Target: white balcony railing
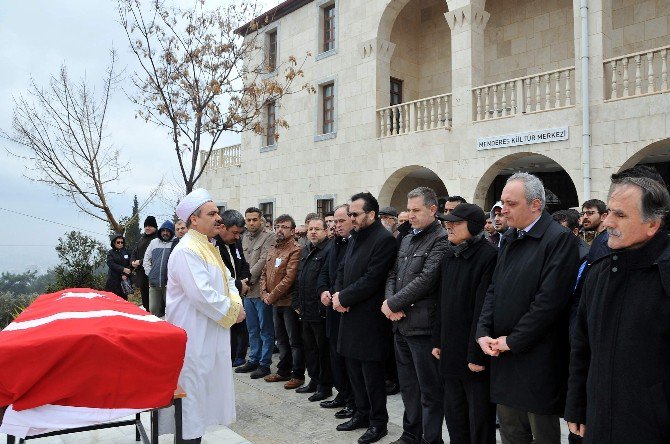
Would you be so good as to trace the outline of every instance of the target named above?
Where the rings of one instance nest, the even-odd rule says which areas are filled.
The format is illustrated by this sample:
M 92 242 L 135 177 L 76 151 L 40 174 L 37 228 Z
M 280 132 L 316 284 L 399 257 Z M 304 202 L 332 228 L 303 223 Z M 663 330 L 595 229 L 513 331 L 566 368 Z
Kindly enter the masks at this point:
M 380 138 L 442 128 L 451 128 L 451 94 L 444 94 L 437 96 L 426 98 L 378 109 L 377 114 L 378 136 Z
M 220 168 L 224 168 L 241 165 L 241 144 L 226 147 L 214 149 L 210 155 L 208 163 L 205 168 L 205 171 L 211 171 Z M 207 157 L 207 151 L 203 151 L 201 157 L 201 166 Z
M 558 109 L 574 106 L 572 96 L 574 89 L 574 66 L 518 78 L 473 88 L 473 103 L 475 104 L 473 112 L 473 121 L 480 121 Z
M 606 81 L 605 100 L 615 100 L 666 92 L 670 91 L 668 80 L 668 55 L 670 51 L 670 45 L 658 48 L 639 52 L 604 60 L 605 77 Z

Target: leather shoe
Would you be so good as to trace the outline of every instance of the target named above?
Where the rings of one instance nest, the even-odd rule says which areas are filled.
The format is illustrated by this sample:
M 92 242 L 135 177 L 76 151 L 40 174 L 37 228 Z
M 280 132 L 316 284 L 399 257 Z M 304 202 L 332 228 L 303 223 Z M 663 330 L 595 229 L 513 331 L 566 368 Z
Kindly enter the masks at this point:
M 270 374 L 270 367 L 266 366 L 259 366 L 257 369 L 252 372 L 251 371 L 250 378 L 253 379 L 258 379 L 263 378 L 268 375 Z
M 328 398 L 332 396 L 332 391 L 317 391 L 307 399 L 311 402 L 321 401 Z
M 260 364 L 254 363 L 252 363 L 248 361 L 246 363 L 239 367 L 235 368 L 235 373 L 249 373 L 257 369 L 259 365 Z
M 317 391 L 317 386 L 310 383 L 311 384 L 304 385 L 296 389 L 296 393 L 313 393 Z
M 355 412 L 355 409 L 351 407 L 345 405 L 344 409 L 341 410 L 335 413 L 335 418 L 341 419 L 348 418 L 352 418 Z
M 296 389 L 304 384 L 304 379 L 291 378 L 284 384 L 284 388 L 288 390 Z
M 370 426 L 367 430 L 358 440 L 358 444 L 366 444 L 373 443 L 379 441 L 383 437 L 387 435 L 387 426 Z
M 354 416 L 348 421 L 344 423 L 337 425 L 336 430 L 339 431 L 350 431 L 358 429 L 363 428 L 369 427 L 369 421 L 366 417 L 358 416 L 359 417 Z
M 326 408 L 340 408 L 345 406 L 346 404 L 346 400 L 336 397 L 335 399 L 321 402 L 319 407 Z

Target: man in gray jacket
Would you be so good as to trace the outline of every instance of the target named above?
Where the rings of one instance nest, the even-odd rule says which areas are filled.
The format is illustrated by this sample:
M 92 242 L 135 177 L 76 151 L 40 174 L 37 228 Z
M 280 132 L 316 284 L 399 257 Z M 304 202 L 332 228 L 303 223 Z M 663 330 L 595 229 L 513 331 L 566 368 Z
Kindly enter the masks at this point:
M 432 326 L 436 313 L 438 290 L 437 284 L 441 261 L 448 248 L 448 235 L 436 218 L 438 203 L 436 193 L 428 187 L 420 187 L 408 192 L 408 212 L 412 230 L 402 240 L 396 261 L 388 276 L 382 312 L 393 322 L 394 343 L 401 393 L 405 409 L 403 420 L 403 434 L 395 443 L 441 443 L 441 428 L 443 416 L 441 380 L 437 361 L 431 354 L 432 347 L 431 342 Z
M 235 373 L 251 373 L 250 378 L 255 379 L 264 377 L 270 374 L 270 367 L 274 342 L 274 328 L 272 306 L 264 303 L 260 298 L 259 280 L 266 261 L 269 248 L 275 243 L 276 237 L 274 233 L 265 230 L 262 220 L 262 212 L 257 208 L 251 207 L 246 210 L 245 219 L 247 231 L 242 236 L 243 253 L 249 265 L 251 276 L 247 283 L 249 289 L 244 298 L 243 302 L 247 316 L 246 322 L 249 335 L 249 342 L 250 348 L 248 361 L 243 365 L 235 369 Z

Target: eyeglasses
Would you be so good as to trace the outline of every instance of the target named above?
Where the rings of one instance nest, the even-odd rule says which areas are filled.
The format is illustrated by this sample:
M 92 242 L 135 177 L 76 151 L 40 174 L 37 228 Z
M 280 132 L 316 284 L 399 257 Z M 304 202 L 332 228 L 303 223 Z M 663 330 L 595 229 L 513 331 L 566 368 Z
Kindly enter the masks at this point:
M 123 244 L 126 242 L 122 241 L 115 241 L 116 244 Z
M 592 210 L 590 211 L 584 211 L 579 213 L 581 217 L 582 216 L 587 215 L 589 216 L 592 216 L 596 214 L 601 214 L 597 211 Z
M 356 218 L 362 214 L 366 214 L 369 212 L 367 211 L 364 211 L 360 212 L 350 212 L 346 214 L 351 218 L 352 217 Z
M 285 229 L 289 230 L 293 228 L 291 226 L 279 225 L 275 225 L 274 228 L 276 230 L 281 229 Z

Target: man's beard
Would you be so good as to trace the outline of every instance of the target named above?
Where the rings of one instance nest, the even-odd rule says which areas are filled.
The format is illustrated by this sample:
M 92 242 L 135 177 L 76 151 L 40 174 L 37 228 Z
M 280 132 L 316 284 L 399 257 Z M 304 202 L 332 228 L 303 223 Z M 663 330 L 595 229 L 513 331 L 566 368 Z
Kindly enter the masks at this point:
M 386 229 L 390 232 L 393 232 L 394 228 L 393 226 L 394 224 L 385 220 L 382 219 L 381 222 L 385 229 Z

